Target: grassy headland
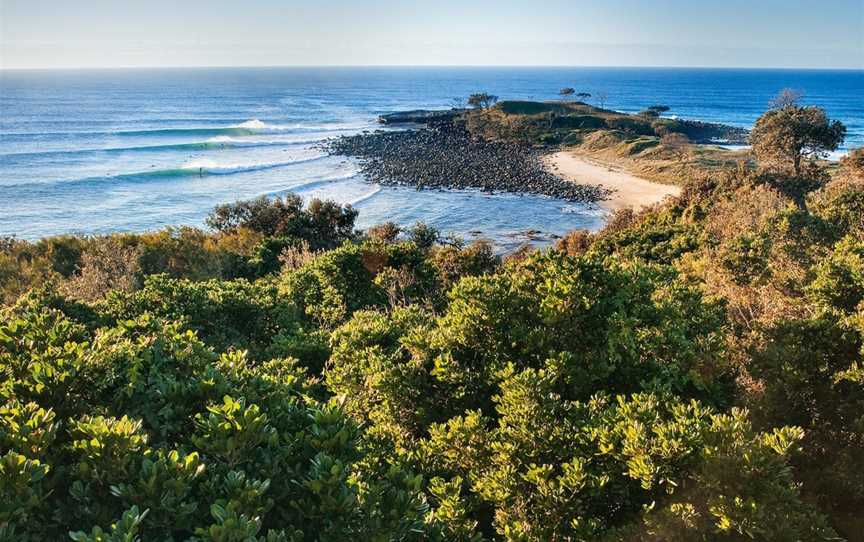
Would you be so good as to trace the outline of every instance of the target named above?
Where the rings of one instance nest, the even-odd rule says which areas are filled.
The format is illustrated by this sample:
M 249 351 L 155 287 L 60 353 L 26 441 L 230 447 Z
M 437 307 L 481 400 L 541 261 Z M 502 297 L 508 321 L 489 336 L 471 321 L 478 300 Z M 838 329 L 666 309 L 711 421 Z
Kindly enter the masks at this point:
M 694 173 L 718 171 L 735 166 L 736 162 L 750 160 L 747 150 L 736 151 L 723 148 L 720 144 L 747 144 L 747 130 L 729 126 L 682 119 L 663 118 L 648 110 L 640 114 L 626 114 L 608 110 L 577 102 L 550 102 L 504 101 L 486 109 L 471 110 L 464 115 L 465 123 L 471 133 L 488 138 L 499 138 L 522 141 L 528 144 L 549 147 L 561 147 L 578 154 L 621 166 L 640 176 L 657 182 L 679 184 Z
M 337 138 L 325 146 L 331 153 L 360 157 L 362 170 L 368 179 L 384 184 L 397 184 L 428 188 L 465 188 L 542 194 L 572 201 L 595 202 L 608 196 L 595 185 L 569 183 L 542 167 L 540 158 L 554 149 L 564 148 L 571 152 L 623 168 L 643 178 L 662 183 L 677 183 L 696 172 L 720 171 L 748 158 L 746 151 L 732 151 L 716 146 L 717 142 L 746 143 L 747 131 L 739 128 L 695 121 L 661 118 L 654 109 L 635 115 L 612 111 L 577 102 L 504 101 L 493 105 L 466 110 L 405 112 L 381 116 L 385 124 L 406 124 L 414 128 L 406 131 L 384 131 Z

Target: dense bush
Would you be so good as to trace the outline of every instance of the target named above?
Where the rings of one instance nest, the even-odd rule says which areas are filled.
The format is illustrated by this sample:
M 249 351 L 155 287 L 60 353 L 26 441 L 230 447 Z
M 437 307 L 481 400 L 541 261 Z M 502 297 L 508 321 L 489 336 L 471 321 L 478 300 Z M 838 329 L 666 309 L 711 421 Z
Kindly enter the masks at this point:
M 242 228 L 248 229 L 268 237 L 286 237 L 306 240 L 315 249 L 336 247 L 343 241 L 352 238 L 357 211 L 349 206 L 343 207 L 334 202 L 313 199 L 305 209 L 302 198 L 290 193 L 283 197 L 270 198 L 265 196 L 256 199 L 221 205 L 216 208 L 207 219 L 207 224 L 215 230 L 223 232 L 233 231 Z
M 358 430 L 334 405 L 313 400 L 309 394 L 309 378 L 293 359 L 276 359 L 253 365 L 242 352 L 217 354 L 180 325 L 144 315 L 92 333 L 54 309 L 25 310 L 11 316 L 0 326 L 0 368 L 6 377 L 0 386 L 0 530 L 6 540 L 62 540 L 68 532 L 90 531 L 93 526 L 105 528 L 123 518 L 113 529 L 128 529 L 129 538 L 170 540 L 335 540 L 348 538 L 393 540 L 411 537 L 423 523 L 424 501 L 416 494 L 418 479 L 392 468 L 370 479 L 356 469 L 362 456 L 357 447 Z M 74 534 L 76 540 L 101 540 L 96 527 L 92 535 Z
M 834 181 L 808 186 L 747 168 L 690 180 L 680 198 L 637 212 L 617 211 L 599 233 L 575 232 L 546 252 L 524 250 L 500 260 L 489 243 L 462 244 L 421 223 L 409 229 L 390 224 L 354 233 L 354 211 L 328 202 L 304 205 L 295 197 L 221 206 L 210 219 L 215 232 L 185 228 L 142 234 L 0 242 L 0 283 L 5 307 L 0 315 L 0 540 L 328 541 L 333 540 L 595 541 L 744 540 L 779 541 L 862 539 L 864 447 L 864 196 L 845 165 Z

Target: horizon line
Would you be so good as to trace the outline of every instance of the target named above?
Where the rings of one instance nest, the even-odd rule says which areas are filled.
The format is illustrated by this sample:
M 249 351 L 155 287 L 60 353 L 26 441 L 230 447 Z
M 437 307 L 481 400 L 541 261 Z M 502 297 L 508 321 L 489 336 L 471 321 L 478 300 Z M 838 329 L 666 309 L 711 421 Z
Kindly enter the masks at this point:
M 167 66 L 150 65 L 140 66 L 103 66 L 33 67 L 8 67 L 0 66 L 0 72 L 25 71 L 76 71 L 99 70 L 104 71 L 115 70 L 198 69 L 240 69 L 263 68 L 337 68 L 341 69 L 352 68 L 437 68 L 492 69 L 499 68 L 522 69 L 578 68 L 589 69 L 687 69 L 710 70 L 772 70 L 781 71 L 786 70 L 809 71 L 864 71 L 864 66 L 856 67 L 851 66 L 841 67 L 785 66 L 735 66 L 729 65 L 719 66 L 697 65 L 610 65 L 516 64 L 510 65 L 498 64 L 335 64 L 273 64 L 269 65 L 189 65 Z

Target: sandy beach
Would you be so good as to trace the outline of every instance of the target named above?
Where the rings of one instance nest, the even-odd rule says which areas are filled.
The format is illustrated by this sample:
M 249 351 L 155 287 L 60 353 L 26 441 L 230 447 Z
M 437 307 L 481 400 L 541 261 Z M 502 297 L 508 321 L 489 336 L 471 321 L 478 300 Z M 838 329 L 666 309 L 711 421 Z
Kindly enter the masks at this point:
M 626 207 L 640 208 L 661 201 L 668 195 L 677 196 L 680 192 L 680 187 L 652 182 L 636 176 L 620 168 L 599 162 L 565 151 L 560 151 L 545 158 L 548 167 L 557 174 L 576 183 L 598 185 L 614 190 L 609 199 L 599 203 L 604 207 L 611 210 Z

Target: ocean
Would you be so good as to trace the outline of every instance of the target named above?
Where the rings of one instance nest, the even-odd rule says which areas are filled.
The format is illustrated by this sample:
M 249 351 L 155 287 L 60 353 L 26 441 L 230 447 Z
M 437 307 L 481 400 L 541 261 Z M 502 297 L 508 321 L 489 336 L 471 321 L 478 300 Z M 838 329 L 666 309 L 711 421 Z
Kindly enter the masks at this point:
M 769 99 L 785 86 L 803 91 L 805 103 L 822 106 L 849 129 L 844 149 L 864 145 L 864 71 L 619 68 L 192 68 L 170 69 L 34 71 L 0 71 L 0 233 L 30 240 L 54 234 L 149 230 L 171 225 L 201 226 L 208 212 L 218 203 L 289 192 L 353 204 L 359 211 L 359 228 L 390 220 L 407 226 L 419 220 L 466 239 L 491 238 L 499 247 L 511 248 L 531 239 L 543 241 L 577 228 L 598 229 L 606 215 L 597 205 L 574 204 L 543 197 L 463 191 L 430 191 L 378 186 L 364 181 L 354 160 L 328 156 L 316 147 L 325 138 L 377 129 L 376 118 L 381 113 L 418 108 L 446 108 L 475 91 L 487 91 L 506 99 L 555 99 L 559 88 L 567 86 L 605 98 L 606 107 L 631 113 L 657 103 L 672 107 L 668 115 L 749 127 L 765 109 Z

